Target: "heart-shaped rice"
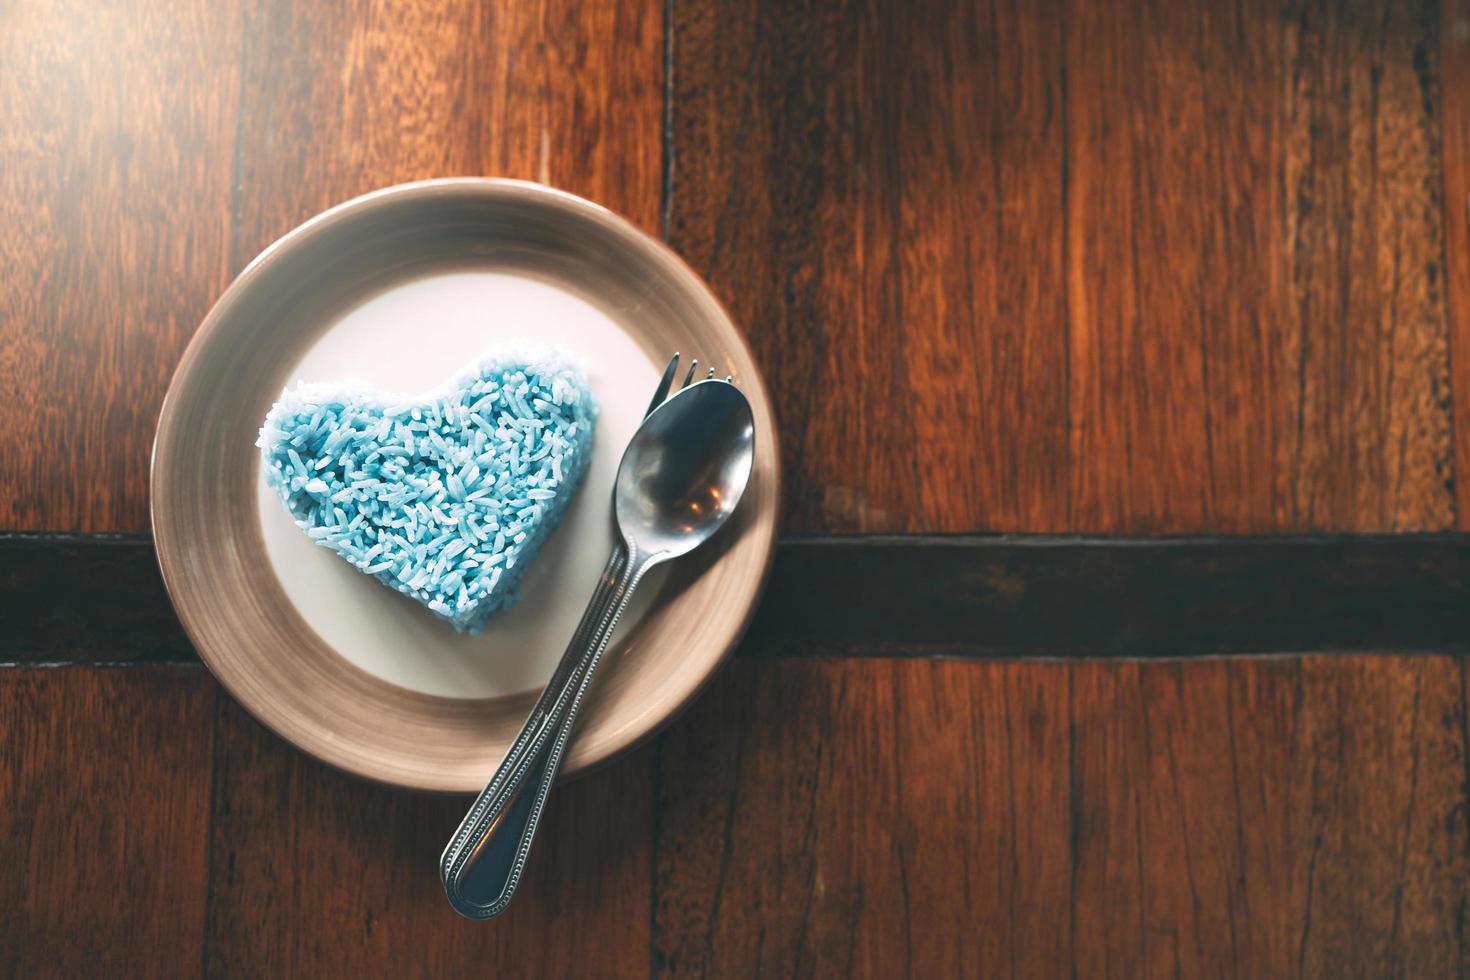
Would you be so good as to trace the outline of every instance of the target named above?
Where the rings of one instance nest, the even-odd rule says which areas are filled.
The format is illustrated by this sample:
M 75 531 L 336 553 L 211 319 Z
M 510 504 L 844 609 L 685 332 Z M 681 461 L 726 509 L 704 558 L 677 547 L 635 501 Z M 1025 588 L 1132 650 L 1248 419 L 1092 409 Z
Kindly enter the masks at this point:
M 382 393 L 363 383 L 301 383 L 286 390 L 267 416 L 258 440 L 265 475 L 298 525 L 322 547 L 330 548 L 364 572 L 420 602 L 461 631 L 480 632 L 491 613 L 515 601 L 517 585 L 575 493 L 590 458 L 596 408 L 582 372 L 568 356 L 547 348 L 520 345 L 491 352 L 470 372 L 414 399 Z

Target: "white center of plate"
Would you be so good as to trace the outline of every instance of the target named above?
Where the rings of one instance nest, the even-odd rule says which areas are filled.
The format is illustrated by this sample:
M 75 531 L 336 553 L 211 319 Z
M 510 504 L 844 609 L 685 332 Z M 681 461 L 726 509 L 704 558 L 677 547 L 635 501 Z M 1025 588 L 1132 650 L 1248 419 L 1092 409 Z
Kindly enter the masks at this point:
M 281 586 L 308 625 L 347 660 L 393 685 L 432 695 L 467 698 L 504 696 L 543 686 L 570 639 L 614 542 L 610 513 L 611 490 L 622 451 L 641 420 L 660 372 L 614 319 L 581 298 L 553 284 L 508 272 L 473 271 L 432 275 L 393 286 L 365 301 L 334 322 L 294 369 L 291 382 L 361 379 L 388 391 L 417 394 L 474 365 L 480 355 L 500 342 L 530 339 L 582 356 L 599 409 L 592 459 L 581 489 L 523 580 L 521 601 L 494 615 L 480 636 L 463 636 L 415 602 L 358 571 L 299 531 L 256 467 L 261 530 L 267 555 Z M 656 580 L 639 591 L 645 603 L 658 590 Z M 635 599 L 626 621 L 636 620 L 641 604 Z

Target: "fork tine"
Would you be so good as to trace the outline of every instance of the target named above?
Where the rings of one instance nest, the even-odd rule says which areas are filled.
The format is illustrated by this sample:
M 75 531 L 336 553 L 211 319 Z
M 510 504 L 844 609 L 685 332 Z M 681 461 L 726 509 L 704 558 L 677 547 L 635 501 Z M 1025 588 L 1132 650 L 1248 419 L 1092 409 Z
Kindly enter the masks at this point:
M 690 363 L 688 372 L 685 377 L 682 387 L 688 387 L 694 376 L 698 363 L 697 358 L 693 358 Z
M 680 356 L 676 351 L 671 358 L 658 384 L 654 395 L 645 414 L 651 414 L 666 398 L 671 384 L 675 376 Z

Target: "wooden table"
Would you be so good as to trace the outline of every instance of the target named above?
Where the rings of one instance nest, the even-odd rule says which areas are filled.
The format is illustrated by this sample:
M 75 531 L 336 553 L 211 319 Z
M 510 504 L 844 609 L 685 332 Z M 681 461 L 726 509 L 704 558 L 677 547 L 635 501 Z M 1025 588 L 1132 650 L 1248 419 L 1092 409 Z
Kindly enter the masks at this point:
M 0 570 L 0 974 L 27 976 L 831 976 L 1450 975 L 1470 967 L 1470 763 L 1464 654 L 1470 641 L 1470 373 L 1470 2 L 1297 3 L 1091 0 L 851 3 L 595 0 L 514 3 L 240 0 L 0 2 Z M 150 436 L 171 368 L 213 299 L 260 248 L 320 209 L 382 184 L 460 173 L 537 178 L 601 201 L 672 243 L 728 302 L 761 360 L 781 415 L 788 537 L 753 634 L 703 698 L 656 741 L 560 792 L 515 908 L 494 924 L 460 922 L 446 907 L 433 868 L 464 803 L 369 786 L 315 764 L 250 720 L 192 657 L 159 592 L 146 541 Z

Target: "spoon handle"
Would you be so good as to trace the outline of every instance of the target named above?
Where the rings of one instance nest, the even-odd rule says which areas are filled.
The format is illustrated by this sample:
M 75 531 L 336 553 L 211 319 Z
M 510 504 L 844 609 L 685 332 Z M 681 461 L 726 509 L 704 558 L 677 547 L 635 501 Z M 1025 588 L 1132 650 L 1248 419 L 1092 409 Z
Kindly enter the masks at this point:
M 441 858 L 441 878 L 452 906 L 464 917 L 480 919 L 494 917 L 506 909 L 516 888 L 548 794 L 568 743 L 573 725 L 599 661 L 640 579 L 656 558 L 634 553 L 625 546 L 615 549 L 570 644 L 551 679 L 497 771 L 473 804 Z

